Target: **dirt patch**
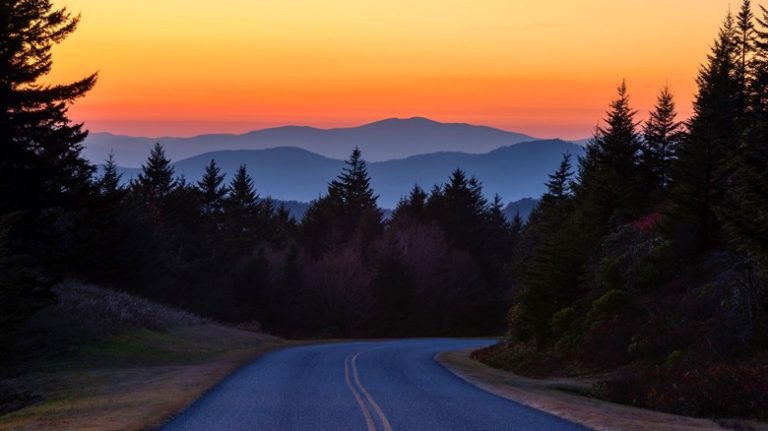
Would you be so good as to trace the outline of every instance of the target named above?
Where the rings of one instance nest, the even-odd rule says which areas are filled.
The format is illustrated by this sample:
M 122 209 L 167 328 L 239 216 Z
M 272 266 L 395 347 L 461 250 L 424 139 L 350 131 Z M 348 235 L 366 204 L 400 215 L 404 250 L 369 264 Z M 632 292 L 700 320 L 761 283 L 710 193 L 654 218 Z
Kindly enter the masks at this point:
M 540 380 L 521 377 L 509 372 L 494 369 L 470 358 L 471 349 L 439 354 L 436 359 L 449 370 L 469 383 L 502 397 L 552 414 L 599 431 L 703 431 L 727 429 L 710 420 L 685 417 L 620 405 L 579 395 L 588 388 L 589 382 L 574 379 L 552 380 Z

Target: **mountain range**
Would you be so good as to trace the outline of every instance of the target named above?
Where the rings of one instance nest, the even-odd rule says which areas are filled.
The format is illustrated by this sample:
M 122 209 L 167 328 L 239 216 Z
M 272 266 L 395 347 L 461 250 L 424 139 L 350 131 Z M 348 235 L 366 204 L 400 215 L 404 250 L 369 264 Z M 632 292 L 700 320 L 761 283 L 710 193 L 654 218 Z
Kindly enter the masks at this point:
M 585 151 L 582 146 L 560 140 L 543 140 L 516 144 L 499 148 L 483 154 L 471 154 L 460 152 L 439 152 L 368 164 L 374 190 L 379 196 L 379 205 L 385 208 L 394 208 L 399 200 L 408 193 L 414 184 L 418 184 L 428 191 L 435 184 L 445 183 L 453 170 L 460 168 L 482 181 L 485 194 L 490 200 L 496 192 L 507 202 L 513 202 L 528 197 L 536 198 L 543 194 L 548 175 L 556 170 L 564 152 L 579 156 Z M 230 150 L 209 152 L 178 161 L 174 165 L 177 175 L 182 175 L 189 181 L 196 181 L 202 176 L 205 166 L 214 158 L 225 173 L 232 174 L 241 165 L 245 164 L 259 193 L 279 200 L 307 202 L 317 198 L 326 192 L 328 182 L 338 175 L 344 167 L 344 162 L 294 147 L 283 147 L 263 150 Z M 124 180 L 128 181 L 138 173 L 138 168 L 123 168 Z
M 297 147 L 332 159 L 346 159 L 356 145 L 360 148 L 365 158 L 370 161 L 381 161 L 437 152 L 456 151 L 474 154 L 486 153 L 498 148 L 536 139 L 526 135 L 490 127 L 460 123 L 443 123 L 420 117 L 404 119 L 391 118 L 356 127 L 324 129 L 301 126 L 288 126 L 259 130 L 239 135 L 229 134 L 210 134 L 186 138 L 170 137 L 153 138 L 124 136 L 107 133 L 91 133 L 84 143 L 84 156 L 94 163 L 102 163 L 112 150 L 120 166 L 139 167 L 146 158 L 154 142 L 162 143 L 169 157 L 175 161 L 212 151 L 225 150 L 253 150 L 283 147 Z

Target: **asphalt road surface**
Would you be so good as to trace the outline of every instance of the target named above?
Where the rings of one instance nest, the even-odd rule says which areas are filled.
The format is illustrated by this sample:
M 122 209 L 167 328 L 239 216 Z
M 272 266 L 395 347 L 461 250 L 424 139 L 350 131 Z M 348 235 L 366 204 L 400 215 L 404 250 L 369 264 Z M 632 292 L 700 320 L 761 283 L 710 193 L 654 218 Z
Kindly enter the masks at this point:
M 488 346 L 492 341 L 443 339 L 413 339 L 385 341 L 338 343 L 291 348 L 270 353 L 234 373 L 161 429 L 165 431 L 313 430 L 414 431 L 463 431 L 480 430 L 563 431 L 582 430 L 586 428 L 548 414 L 496 396 L 475 387 L 452 374 L 433 359 L 441 351 Z

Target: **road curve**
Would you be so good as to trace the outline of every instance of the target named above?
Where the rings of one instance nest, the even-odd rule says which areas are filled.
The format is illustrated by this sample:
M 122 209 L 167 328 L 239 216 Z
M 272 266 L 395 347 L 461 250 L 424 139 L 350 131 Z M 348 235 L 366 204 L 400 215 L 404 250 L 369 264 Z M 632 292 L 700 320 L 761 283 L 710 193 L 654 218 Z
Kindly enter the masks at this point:
M 298 347 L 273 352 L 240 369 L 214 388 L 181 414 L 162 427 L 163 431 L 315 430 L 414 431 L 467 431 L 476 430 L 571 431 L 588 429 L 551 415 L 496 396 L 475 387 L 455 376 L 434 360 L 436 354 L 443 351 L 487 346 L 492 341 L 444 339 L 411 339 L 384 341 L 339 343 Z

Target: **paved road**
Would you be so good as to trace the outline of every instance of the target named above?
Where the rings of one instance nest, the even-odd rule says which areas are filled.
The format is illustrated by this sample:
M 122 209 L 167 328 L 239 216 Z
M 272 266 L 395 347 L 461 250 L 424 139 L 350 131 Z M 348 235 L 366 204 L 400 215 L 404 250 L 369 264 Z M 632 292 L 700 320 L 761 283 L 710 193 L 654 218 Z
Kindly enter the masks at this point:
M 433 359 L 438 352 L 457 349 L 482 347 L 491 343 L 481 340 L 419 339 L 369 342 L 356 342 L 298 347 L 273 352 L 234 373 L 161 430 L 167 431 L 310 430 L 413 431 L 469 431 L 474 430 L 571 431 L 586 429 L 561 419 L 493 395 L 468 384 L 445 369 Z

